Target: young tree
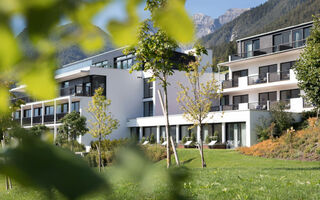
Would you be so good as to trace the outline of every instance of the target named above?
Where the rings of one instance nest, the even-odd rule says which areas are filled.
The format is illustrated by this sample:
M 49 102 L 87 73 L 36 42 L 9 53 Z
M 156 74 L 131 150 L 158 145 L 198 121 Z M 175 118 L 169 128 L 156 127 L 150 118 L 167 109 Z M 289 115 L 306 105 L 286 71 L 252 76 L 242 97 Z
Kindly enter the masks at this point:
M 189 128 L 198 127 L 200 133 L 199 148 L 202 164 L 202 168 L 207 167 L 204 158 L 203 149 L 202 126 L 210 111 L 212 105 L 212 101 L 217 98 L 220 98 L 219 87 L 212 72 L 212 78 L 205 82 L 202 82 L 203 78 L 202 78 L 206 71 L 207 67 L 200 68 L 200 59 L 195 60 L 197 61 L 189 63 L 189 70 L 186 74 L 189 83 L 188 85 L 184 85 L 178 81 L 178 84 L 182 90 L 178 94 L 177 100 L 180 105 L 181 110 L 184 112 L 183 116 L 189 121 L 193 123 L 193 126 Z M 200 46 L 196 46 L 196 50 L 195 54 L 199 57 L 202 53 L 207 54 L 207 52 L 204 48 Z
M 318 110 L 318 114 L 319 116 L 320 102 L 320 78 L 319 80 L 320 74 L 320 61 L 319 63 L 320 57 L 320 16 L 314 18 L 314 26 L 308 39 L 307 40 L 307 44 L 300 56 L 300 57 L 294 68 L 296 72 L 296 76 L 299 82 L 298 83 L 299 87 L 305 92 L 307 100 L 314 104 Z
M 88 132 L 88 130 L 86 126 L 86 118 L 83 116 L 79 116 L 81 115 L 77 112 L 73 111 L 65 116 L 61 119 L 62 124 L 59 128 L 58 133 L 59 131 L 59 139 L 64 138 L 66 141 L 67 139 L 71 140 L 71 151 L 73 151 L 73 144 L 77 137 L 81 135 L 83 135 Z M 65 142 L 63 140 L 59 142 Z
M 142 23 L 139 29 L 138 36 L 138 44 L 133 47 L 128 48 L 123 52 L 126 54 L 132 53 L 136 55 L 136 59 L 137 61 L 131 70 L 143 70 L 152 73 L 152 77 L 150 81 L 160 80 L 159 81 L 163 89 L 164 95 L 163 110 L 166 121 L 166 125 L 165 127 L 166 131 L 167 149 L 167 167 L 169 168 L 171 163 L 170 146 L 169 117 L 168 119 L 168 94 L 167 89 L 169 84 L 168 77 L 174 73 L 174 66 L 180 70 L 186 70 L 185 64 L 174 59 L 176 55 L 175 56 L 175 51 L 178 47 L 177 42 L 172 38 L 170 34 L 160 26 L 161 22 L 159 22 L 159 12 L 166 8 L 166 5 L 169 4 L 166 0 L 148 0 L 145 9 L 151 11 L 151 19 L 148 19 L 143 22 Z M 186 21 L 190 19 L 187 18 Z
M 111 103 L 111 100 L 107 100 L 105 96 L 103 94 L 103 88 L 99 87 L 96 91 L 95 89 L 95 94 L 92 98 L 92 102 L 89 102 L 89 105 L 88 112 L 90 112 L 93 118 L 93 120 L 89 120 L 89 122 L 91 126 L 89 130 L 89 132 L 92 136 L 96 138 L 98 137 L 99 139 L 98 149 L 99 157 L 99 172 L 101 172 L 101 166 L 102 162 L 101 153 L 101 143 L 102 137 L 104 138 L 108 135 L 112 133 L 113 130 L 117 129 L 119 125 L 119 121 L 117 119 L 113 119 L 111 112 L 107 110 Z

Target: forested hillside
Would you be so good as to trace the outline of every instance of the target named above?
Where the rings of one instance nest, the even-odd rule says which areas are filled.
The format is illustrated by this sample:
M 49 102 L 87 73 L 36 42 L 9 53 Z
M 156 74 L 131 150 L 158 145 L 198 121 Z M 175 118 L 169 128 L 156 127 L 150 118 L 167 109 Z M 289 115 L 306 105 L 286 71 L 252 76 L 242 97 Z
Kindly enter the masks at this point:
M 213 33 L 201 38 L 202 43 L 208 48 L 212 48 L 214 52 L 214 58 L 217 62 L 226 61 L 228 57 L 227 55 L 235 51 L 235 42 L 231 42 L 237 39 L 252 35 L 285 27 L 305 22 L 312 20 L 312 15 L 319 14 L 320 12 L 320 0 L 269 0 L 269 1 L 261 5 L 243 13 L 237 18 L 221 27 L 220 29 Z M 229 43 L 229 45 L 225 44 Z

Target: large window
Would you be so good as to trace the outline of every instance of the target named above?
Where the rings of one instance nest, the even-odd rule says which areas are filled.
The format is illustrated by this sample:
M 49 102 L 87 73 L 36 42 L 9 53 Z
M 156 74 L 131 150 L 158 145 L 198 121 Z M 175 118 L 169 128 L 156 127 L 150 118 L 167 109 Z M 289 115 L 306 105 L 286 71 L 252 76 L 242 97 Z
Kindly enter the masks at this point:
M 236 71 L 232 73 L 232 82 L 233 80 L 232 85 L 234 87 L 238 87 L 238 80 L 241 76 L 242 77 L 248 76 L 248 70 L 246 69 L 244 70 Z
M 274 52 L 279 51 L 280 51 L 292 48 L 290 43 L 290 39 L 291 33 L 289 30 L 288 32 L 284 32 L 273 36 L 273 50 Z
M 57 111 L 56 109 L 57 114 L 66 113 L 68 113 L 68 103 L 64 103 L 66 104 L 57 105 Z
M 148 102 L 143 102 L 144 106 L 144 117 L 153 116 L 153 101 L 146 101 Z
M 266 110 L 267 108 L 267 103 L 268 101 L 273 102 L 277 101 L 277 92 L 275 91 L 273 92 L 259 93 L 259 104 L 263 110 Z
M 233 148 L 241 146 L 245 146 L 246 142 L 246 123 L 227 123 L 226 137 L 227 147 L 228 148 Z
M 248 103 L 248 95 L 241 95 L 237 96 L 233 96 L 233 108 L 234 110 L 238 110 L 239 108 L 239 104 L 242 103 Z
M 174 141 L 175 141 L 176 135 L 176 126 L 170 126 L 169 128 L 170 136 L 172 136 Z M 160 129 L 160 138 L 166 138 L 166 133 L 165 126 L 161 126 Z
M 15 111 L 14 114 L 14 119 L 20 119 L 21 111 Z
M 280 91 L 280 100 L 286 101 L 284 100 L 290 100 L 292 98 L 299 98 L 300 96 L 300 89 L 295 89 L 291 90 L 286 90 Z
M 256 51 L 257 53 L 260 49 L 260 40 L 258 39 L 254 39 L 256 40 L 245 41 L 244 46 L 245 44 L 245 53 L 244 57 L 251 57 L 256 55 Z
M 115 58 L 115 62 L 114 64 L 115 68 L 120 69 L 129 69 L 133 66 L 134 62 L 134 56 L 132 54 L 125 56 L 126 55 L 119 57 Z
M 190 139 L 192 132 L 195 136 L 196 137 L 197 135 L 197 128 L 195 127 L 191 129 L 188 128 L 192 126 L 193 125 L 181 125 L 180 128 L 179 135 L 179 139 L 182 140 L 184 136 L 185 137 L 188 139 Z
M 290 78 L 290 70 L 293 66 L 295 63 L 295 61 L 290 61 L 292 62 L 281 63 L 280 66 L 280 71 L 281 69 L 280 76 L 280 80 L 289 80 Z
M 208 137 L 210 137 L 212 139 L 216 139 L 218 143 L 221 143 L 222 141 L 222 124 L 218 123 L 216 124 L 207 124 L 203 125 L 202 130 L 202 140 L 204 140 Z M 213 138 L 213 136 L 217 136 L 217 138 Z
M 24 110 L 23 113 L 24 113 L 23 116 L 25 118 L 30 118 L 31 116 L 31 111 L 29 108 L 28 110 Z
M 277 71 L 277 64 L 272 64 L 274 65 L 263 66 L 259 68 L 259 78 L 264 78 L 262 79 L 266 78 L 268 73 L 276 73 Z
M 151 136 L 152 134 L 156 137 L 157 130 L 156 127 L 144 127 L 143 130 L 143 137 L 146 137 L 147 138 Z
M 152 98 L 153 96 L 153 82 L 149 82 L 150 79 L 148 78 L 144 78 L 146 79 L 143 79 L 144 84 L 143 88 L 144 86 L 144 98 Z
M 42 116 L 42 108 L 34 108 L 34 111 L 33 116 L 36 117 Z
M 71 112 L 75 111 L 76 112 L 80 112 L 80 102 L 72 102 L 71 107 Z
M 54 115 L 54 107 L 52 106 L 46 106 L 45 109 L 45 115 Z

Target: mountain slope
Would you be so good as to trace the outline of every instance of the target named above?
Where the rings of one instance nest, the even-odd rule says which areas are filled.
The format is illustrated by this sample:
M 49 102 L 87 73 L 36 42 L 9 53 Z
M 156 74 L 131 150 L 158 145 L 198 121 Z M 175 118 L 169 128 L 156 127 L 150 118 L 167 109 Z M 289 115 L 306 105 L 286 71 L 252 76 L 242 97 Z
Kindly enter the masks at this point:
M 57 58 L 60 66 L 80 60 L 96 54 L 114 49 L 114 48 L 110 41 L 110 36 L 105 32 L 96 26 L 92 25 L 98 35 L 102 37 L 104 41 L 104 44 L 102 49 L 96 52 L 88 54 L 82 50 L 78 44 L 65 44 L 58 35 L 67 35 L 72 36 L 70 35 L 77 34 L 80 30 L 76 25 L 72 24 L 66 24 L 68 25 L 59 26 L 55 31 L 57 34 L 52 37 L 52 40 L 55 44 L 57 48 Z M 32 45 L 28 40 L 27 34 L 27 30 L 25 28 L 17 37 L 17 38 L 25 54 L 31 57 L 37 55 Z

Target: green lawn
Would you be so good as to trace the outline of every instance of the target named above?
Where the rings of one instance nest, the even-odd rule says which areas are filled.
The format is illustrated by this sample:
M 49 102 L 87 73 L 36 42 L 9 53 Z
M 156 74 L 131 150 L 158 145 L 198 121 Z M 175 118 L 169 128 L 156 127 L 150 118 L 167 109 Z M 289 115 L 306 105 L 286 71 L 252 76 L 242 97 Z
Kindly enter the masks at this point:
M 181 150 L 178 151 L 180 159 L 184 166 L 190 169 L 190 177 L 185 182 L 183 191 L 193 199 L 277 199 L 281 200 L 286 199 L 320 199 L 320 162 L 314 162 L 290 161 L 252 157 L 242 155 L 235 151 L 229 150 L 205 150 L 205 157 L 207 164 L 207 169 L 201 169 L 200 166 L 199 152 L 194 149 Z M 7 193 L 4 189 L 4 182 L 3 177 L 0 177 L 0 199 L 43 199 L 43 195 L 40 191 L 35 191 L 29 188 L 24 188 L 17 186 L 11 191 Z M 137 192 L 135 183 L 119 183 L 114 189 L 114 196 L 124 199 L 130 199 L 134 197 L 138 199 L 146 197 Z M 105 196 L 99 195 L 95 195 L 90 198 L 88 197 L 84 199 L 105 199 Z M 157 168 L 165 167 L 166 163 L 164 160 L 156 164 Z M 151 195 L 147 199 L 152 199 L 155 197 Z

